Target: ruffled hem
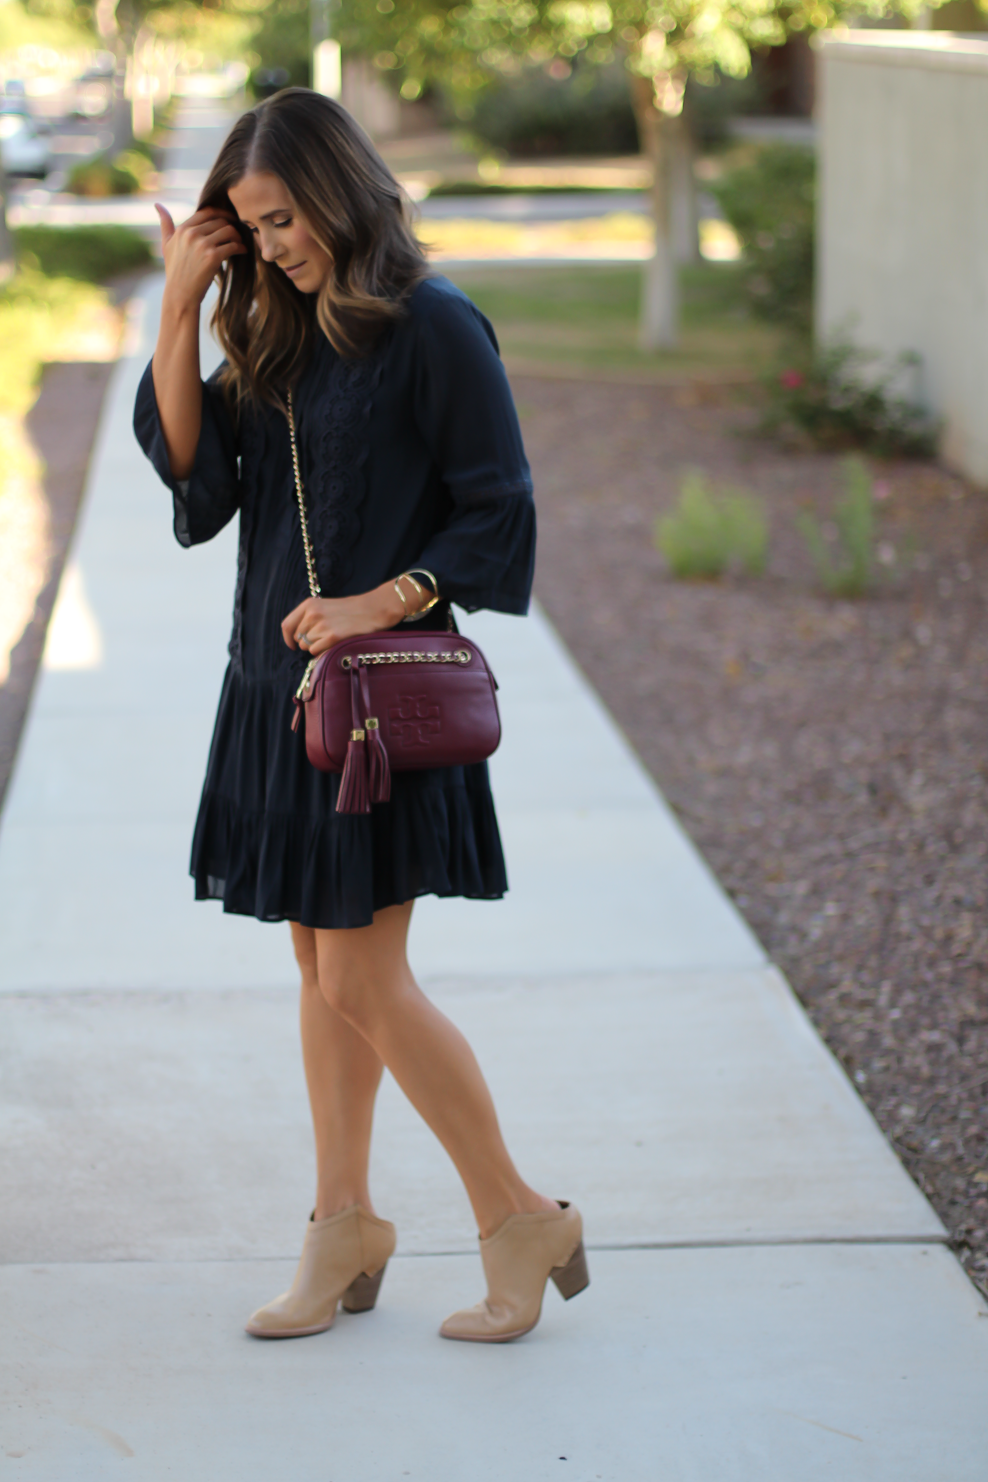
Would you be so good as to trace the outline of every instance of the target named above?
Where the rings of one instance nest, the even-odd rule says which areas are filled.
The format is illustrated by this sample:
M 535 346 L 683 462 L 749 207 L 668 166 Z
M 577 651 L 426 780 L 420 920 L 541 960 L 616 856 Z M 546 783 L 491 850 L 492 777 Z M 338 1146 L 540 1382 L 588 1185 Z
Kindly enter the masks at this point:
M 293 920 L 310 927 L 336 929 L 369 925 L 375 911 L 428 894 L 498 900 L 507 888 L 504 860 L 486 765 L 393 774 L 391 800 L 366 815 L 337 814 L 335 809 L 340 777 L 315 771 L 305 758 L 304 739 L 289 730 L 290 709 L 280 686 L 248 681 L 231 669 L 224 683 L 206 780 L 194 835 L 191 865 L 197 899 L 221 899 L 225 911 L 269 921 Z

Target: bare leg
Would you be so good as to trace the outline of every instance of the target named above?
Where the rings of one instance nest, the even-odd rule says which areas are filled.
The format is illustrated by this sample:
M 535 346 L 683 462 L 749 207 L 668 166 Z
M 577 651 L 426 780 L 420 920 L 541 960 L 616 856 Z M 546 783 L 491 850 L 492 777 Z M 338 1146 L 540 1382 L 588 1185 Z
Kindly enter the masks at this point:
M 357 1203 L 373 1214 L 368 1184 L 368 1170 L 374 1102 L 383 1071 L 382 1061 L 367 1040 L 332 1008 L 320 991 L 317 970 L 315 932 L 292 922 L 293 945 L 302 976 L 300 1011 L 303 1056 L 316 1144 L 317 1185 L 315 1219 L 325 1219 Z
M 462 1178 L 482 1236 L 490 1235 L 512 1214 L 559 1208 L 554 1201 L 536 1193 L 522 1181 L 505 1147 L 491 1096 L 476 1060 L 463 1035 L 419 990 L 407 962 L 406 944 L 412 902 L 378 911 L 370 927 L 340 931 L 315 930 L 319 988 L 328 1006 L 367 1042 L 375 1056 L 360 1062 L 366 1067 L 383 1061 L 413 1105 L 442 1143 Z M 371 1082 L 366 1069 L 355 1090 L 366 1099 Z M 356 1119 L 369 1140 L 369 1109 Z M 321 1076 L 321 1062 L 314 1053 L 312 1075 Z

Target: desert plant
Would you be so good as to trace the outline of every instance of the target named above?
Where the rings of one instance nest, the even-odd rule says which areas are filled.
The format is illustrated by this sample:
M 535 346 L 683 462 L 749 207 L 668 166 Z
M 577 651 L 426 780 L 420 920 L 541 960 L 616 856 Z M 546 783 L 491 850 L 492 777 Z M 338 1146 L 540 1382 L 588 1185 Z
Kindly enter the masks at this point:
M 711 486 L 702 471 L 692 469 L 684 477 L 677 505 L 671 513 L 657 518 L 655 526 L 655 543 L 675 576 L 683 578 L 714 578 L 732 567 L 756 574 L 764 569 L 768 546 L 768 525 L 764 511 L 758 501 L 743 491 L 728 487 L 718 491 Z
M 759 430 L 778 436 L 795 429 L 820 447 L 856 447 L 883 457 L 932 457 L 936 450 L 939 423 L 923 408 L 903 392 L 905 379 L 919 362 L 917 355 L 906 353 L 885 362 L 873 352 L 858 349 L 843 339 L 834 340 L 803 356 L 796 356 L 781 370 L 774 371 L 765 382 L 770 404 Z
M 822 585 L 831 595 L 846 597 L 862 597 L 869 588 L 874 562 L 874 494 L 872 477 L 863 459 L 852 455 L 842 461 L 844 493 L 835 506 L 833 518 L 833 540 L 828 542 L 824 528 L 807 512 L 801 512 L 797 520 Z

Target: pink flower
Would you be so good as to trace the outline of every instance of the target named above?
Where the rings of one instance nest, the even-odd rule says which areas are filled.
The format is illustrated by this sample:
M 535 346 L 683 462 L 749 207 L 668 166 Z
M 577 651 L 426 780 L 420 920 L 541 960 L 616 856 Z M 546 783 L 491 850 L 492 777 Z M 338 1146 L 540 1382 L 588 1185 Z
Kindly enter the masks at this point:
M 793 369 L 789 369 L 782 372 L 779 377 L 780 383 L 784 388 L 792 390 L 797 389 L 804 384 L 805 378 L 803 374 L 797 370 Z

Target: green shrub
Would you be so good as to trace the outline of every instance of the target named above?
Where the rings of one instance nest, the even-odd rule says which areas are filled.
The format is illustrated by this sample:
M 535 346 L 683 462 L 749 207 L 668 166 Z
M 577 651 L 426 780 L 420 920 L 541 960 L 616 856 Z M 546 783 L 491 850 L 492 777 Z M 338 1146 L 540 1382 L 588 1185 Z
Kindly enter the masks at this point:
M 122 225 L 101 225 L 70 227 L 39 226 L 20 227 L 14 233 L 19 262 L 24 267 L 34 267 L 48 277 L 61 277 L 96 283 L 127 272 L 136 271 L 148 265 L 153 259 L 151 244 L 133 230 Z
M 802 334 L 809 333 L 812 317 L 814 258 L 815 160 L 812 150 L 797 145 L 773 144 L 760 147 L 751 162 L 733 168 L 708 186 L 742 244 L 747 271 L 745 284 L 753 308 L 760 316 L 787 325 Z
M 113 161 L 113 167 L 130 175 L 137 181 L 140 188 L 144 188 L 150 176 L 155 173 L 155 164 L 150 148 L 136 141 L 133 146 L 117 154 Z
M 493 85 L 479 98 L 471 126 L 486 143 L 519 156 L 620 154 L 638 152 L 637 128 L 631 104 L 628 74 L 622 66 L 576 68 L 567 79 L 555 79 L 540 69 L 531 69 L 516 80 Z
M 774 372 L 765 382 L 770 405 L 759 430 L 779 437 L 795 429 L 820 447 L 855 447 L 883 457 L 930 457 L 935 455 L 939 424 L 927 411 L 903 393 L 903 381 L 919 357 L 906 353 L 884 363 L 875 353 L 859 350 L 843 341 L 835 341 L 803 356 L 795 356 L 783 370 Z
M 124 153 L 140 157 L 147 164 L 138 168 L 146 168 L 157 169 L 160 161 L 161 153 L 160 148 L 150 139 L 139 139 L 135 138 Z M 155 109 L 155 135 L 161 129 L 161 118 L 159 110 Z
M 835 596 L 856 597 L 864 595 L 869 588 L 874 562 L 874 504 L 873 483 L 867 467 L 861 457 L 849 456 L 843 460 L 842 471 L 846 491 L 835 507 L 833 521 L 835 540 L 828 543 L 823 529 L 811 515 L 801 511 L 798 521 L 820 581 L 826 591 Z
M 693 469 L 684 478 L 677 506 L 671 514 L 658 517 L 655 526 L 655 543 L 675 576 L 714 578 L 733 566 L 755 575 L 764 569 L 768 546 L 768 525 L 763 509 L 755 499 L 740 490 L 725 488 L 718 492 L 711 488 L 702 472 Z
M 98 155 L 75 166 L 68 175 L 68 189 L 75 194 L 93 197 L 129 195 L 138 192 L 154 166 L 144 150 L 135 148 L 123 151 L 113 157 L 106 153 Z
M 765 89 L 754 68 L 741 78 L 733 78 L 715 68 L 711 77 L 691 76 L 687 84 L 685 100 L 685 111 L 693 137 L 703 147 L 720 146 L 729 139 L 731 121 L 739 116 L 763 114 L 769 111 Z

